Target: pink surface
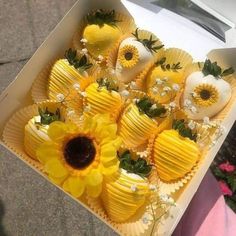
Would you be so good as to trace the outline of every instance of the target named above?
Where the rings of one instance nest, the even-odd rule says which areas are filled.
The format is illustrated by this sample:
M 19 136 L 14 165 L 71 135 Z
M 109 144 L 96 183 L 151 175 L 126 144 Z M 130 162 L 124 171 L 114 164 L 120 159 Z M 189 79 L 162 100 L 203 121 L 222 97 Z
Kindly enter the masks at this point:
M 236 236 L 236 215 L 225 203 L 224 198 L 219 188 L 219 185 L 213 175 L 208 171 L 201 184 L 198 190 L 185 213 L 175 231 L 172 236 Z

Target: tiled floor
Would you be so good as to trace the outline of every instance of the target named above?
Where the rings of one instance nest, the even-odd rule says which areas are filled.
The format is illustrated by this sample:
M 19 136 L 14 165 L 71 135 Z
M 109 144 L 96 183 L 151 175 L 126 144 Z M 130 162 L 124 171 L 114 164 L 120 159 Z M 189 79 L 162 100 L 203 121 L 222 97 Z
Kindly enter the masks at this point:
M 90 235 L 99 236 L 116 235 L 113 231 L 68 197 L 49 183 L 3 148 L 0 146 L 0 235 L 19 236 L 79 236 Z M 0 93 L 11 82 L 33 53 L 76 0 L 0 0 Z

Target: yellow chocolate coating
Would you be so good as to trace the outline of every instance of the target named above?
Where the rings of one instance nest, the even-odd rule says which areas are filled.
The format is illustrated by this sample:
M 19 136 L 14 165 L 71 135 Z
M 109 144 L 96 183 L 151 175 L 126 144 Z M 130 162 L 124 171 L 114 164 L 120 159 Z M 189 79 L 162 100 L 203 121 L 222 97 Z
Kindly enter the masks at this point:
M 193 167 L 199 159 L 200 155 L 199 149 L 196 143 L 188 138 L 185 138 L 179 135 L 179 133 L 175 130 L 166 130 L 159 134 L 154 143 L 154 162 L 158 173 L 160 178 L 165 181 L 172 181 L 185 176 L 189 172 L 190 172 Z

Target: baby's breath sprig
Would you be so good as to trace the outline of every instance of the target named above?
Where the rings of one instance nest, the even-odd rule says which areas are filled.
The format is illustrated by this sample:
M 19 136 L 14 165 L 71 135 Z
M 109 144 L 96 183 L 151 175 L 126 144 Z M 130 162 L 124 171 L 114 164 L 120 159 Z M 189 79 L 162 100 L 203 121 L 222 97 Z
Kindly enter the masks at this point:
M 151 34 L 149 38 L 141 39 L 139 36 L 139 29 L 137 28 L 134 33 L 131 34 L 136 38 L 137 42 L 138 41 L 144 45 L 146 49 L 147 49 L 152 53 L 154 52 L 155 53 L 159 50 L 165 46 L 163 45 L 159 45 L 155 44 L 159 41 L 157 39 L 153 39 L 153 35 Z

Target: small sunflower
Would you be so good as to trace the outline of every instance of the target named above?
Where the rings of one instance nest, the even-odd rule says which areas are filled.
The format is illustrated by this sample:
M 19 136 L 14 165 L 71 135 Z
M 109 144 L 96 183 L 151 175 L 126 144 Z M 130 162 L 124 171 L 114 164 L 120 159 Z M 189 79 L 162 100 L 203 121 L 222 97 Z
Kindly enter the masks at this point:
M 219 93 L 215 86 L 214 86 L 210 84 L 201 84 L 194 88 L 193 95 L 194 93 L 193 99 L 196 105 L 201 106 L 207 107 L 212 105 L 216 103 L 218 101 L 219 97 Z
M 51 140 L 42 144 L 37 151 L 37 159 L 44 165 L 44 169 L 51 181 L 61 186 L 66 191 L 70 193 L 75 197 L 80 197 L 86 189 L 88 195 L 92 197 L 98 197 L 102 190 L 103 175 L 110 175 L 116 172 L 119 167 L 119 161 L 117 157 L 117 151 L 121 143 L 121 138 L 116 135 L 117 131 L 117 125 L 110 120 L 110 116 L 107 114 L 99 114 L 91 118 L 86 118 L 81 128 L 72 123 L 65 123 L 57 121 L 49 125 L 48 134 Z
M 129 45 L 125 45 L 127 46 L 122 47 L 119 52 L 118 59 L 123 67 L 127 68 L 131 68 L 135 66 L 139 60 L 139 54 L 138 50 L 135 46 Z

